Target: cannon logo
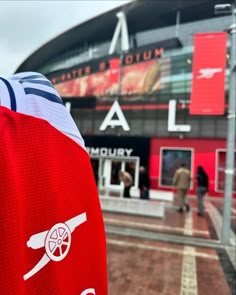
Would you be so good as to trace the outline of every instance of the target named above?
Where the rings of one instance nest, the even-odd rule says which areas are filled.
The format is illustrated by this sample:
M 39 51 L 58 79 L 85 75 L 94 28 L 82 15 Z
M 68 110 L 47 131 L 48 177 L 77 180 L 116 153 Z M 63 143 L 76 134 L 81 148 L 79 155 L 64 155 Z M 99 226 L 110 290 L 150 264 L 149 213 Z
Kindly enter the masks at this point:
M 38 233 L 31 236 L 27 243 L 28 248 L 37 249 L 44 247 L 46 252 L 38 263 L 27 273 L 23 277 L 25 281 L 35 274 L 45 266 L 50 260 L 55 261 L 60 261 L 64 259 L 68 253 L 71 245 L 71 235 L 75 228 L 84 223 L 87 219 L 86 213 L 83 213 L 69 220 L 64 223 L 58 223 L 53 226 L 50 230 Z M 81 293 L 84 294 L 96 294 L 95 293 L 88 293 Z
M 198 75 L 197 79 L 203 79 L 201 78 L 209 79 L 213 77 L 216 73 L 219 73 L 223 71 L 223 69 L 221 68 L 203 68 L 205 69 L 200 69 L 199 72 L 199 77 Z
M 91 294 L 96 295 L 95 290 L 92 288 L 90 288 L 85 290 L 79 295 L 88 295 L 90 294 L 93 295 Z

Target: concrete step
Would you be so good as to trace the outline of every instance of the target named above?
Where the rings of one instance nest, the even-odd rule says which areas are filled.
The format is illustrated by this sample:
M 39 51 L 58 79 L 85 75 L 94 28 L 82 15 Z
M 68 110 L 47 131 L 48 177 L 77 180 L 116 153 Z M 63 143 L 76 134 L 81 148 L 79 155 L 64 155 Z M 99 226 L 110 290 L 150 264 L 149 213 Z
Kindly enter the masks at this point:
M 102 211 L 107 212 L 120 213 L 124 213 L 136 215 L 155 217 L 160 218 L 164 218 L 165 216 L 165 203 L 163 202 L 152 201 L 148 200 L 130 199 L 126 199 L 118 197 L 104 196 L 100 196 L 100 200 Z
M 147 240 L 151 240 L 170 243 L 182 245 L 185 245 L 197 247 L 203 247 L 217 249 L 224 249 L 225 247 L 219 240 L 215 240 L 206 238 L 196 237 L 184 235 L 179 235 L 171 233 L 172 234 L 166 233 L 162 233 L 150 230 L 133 228 L 121 226 L 116 226 L 105 224 L 106 235 L 114 235 L 127 237 L 132 238 L 137 238 Z M 231 245 L 230 249 L 234 249 Z

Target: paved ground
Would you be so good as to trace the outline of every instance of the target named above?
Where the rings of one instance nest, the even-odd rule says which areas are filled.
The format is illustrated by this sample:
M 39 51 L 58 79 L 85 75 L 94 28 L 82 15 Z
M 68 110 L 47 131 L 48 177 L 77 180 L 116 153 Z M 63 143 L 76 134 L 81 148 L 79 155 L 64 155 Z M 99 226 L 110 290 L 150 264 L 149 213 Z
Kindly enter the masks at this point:
M 201 295 L 206 294 L 221 295 L 236 294 L 236 275 L 235 266 L 229 256 L 229 252 L 235 252 L 235 244 L 228 247 L 223 246 L 219 239 L 219 229 L 216 228 L 213 214 L 220 214 L 220 210 L 216 209 L 215 205 L 222 209 L 222 203 L 214 199 L 214 203 L 206 201 L 206 214 L 202 217 L 197 216 L 196 205 L 195 197 L 190 199 L 191 208 L 191 212 L 181 214 L 176 212 L 172 206 L 167 206 L 165 219 L 147 217 L 124 214 L 118 214 L 103 212 L 107 235 L 108 259 L 109 295 L 150 295 L 158 294 L 173 295 L 177 294 L 186 295 Z M 235 213 L 233 206 L 232 215 L 232 221 L 234 221 Z

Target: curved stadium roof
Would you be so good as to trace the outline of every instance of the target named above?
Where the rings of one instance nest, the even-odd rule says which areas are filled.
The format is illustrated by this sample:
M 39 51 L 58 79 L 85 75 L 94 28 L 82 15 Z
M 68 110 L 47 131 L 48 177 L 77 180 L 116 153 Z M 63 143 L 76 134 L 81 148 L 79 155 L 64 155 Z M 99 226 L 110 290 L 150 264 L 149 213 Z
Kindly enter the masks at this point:
M 110 39 L 111 41 L 117 21 L 115 15 L 117 12 L 122 10 L 126 13 L 128 26 L 130 35 L 141 31 L 150 30 L 156 28 L 160 28 L 173 25 L 176 23 L 176 11 L 181 10 L 181 23 L 189 22 L 216 17 L 214 14 L 214 4 L 221 3 L 230 3 L 234 0 L 163 0 L 137 0 L 97 16 L 76 26 L 53 39 L 41 47 L 29 56 L 18 68 L 15 72 L 32 71 L 45 64 L 56 56 L 64 53 L 86 43 L 102 42 Z

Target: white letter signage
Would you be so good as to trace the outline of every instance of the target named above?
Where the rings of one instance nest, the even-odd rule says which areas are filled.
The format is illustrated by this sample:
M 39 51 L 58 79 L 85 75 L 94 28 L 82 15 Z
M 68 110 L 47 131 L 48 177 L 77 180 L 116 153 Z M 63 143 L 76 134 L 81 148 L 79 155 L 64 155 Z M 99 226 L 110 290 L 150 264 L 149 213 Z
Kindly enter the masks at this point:
M 112 129 L 113 128 L 117 126 L 121 126 L 125 132 L 130 130 L 130 128 L 118 102 L 116 101 L 115 100 L 111 108 L 106 116 L 99 129 L 100 131 L 104 131 L 109 125 Z M 118 119 L 112 119 L 115 114 L 117 115 Z
M 191 126 L 189 125 L 176 125 L 176 101 L 174 100 L 170 100 L 169 103 L 168 124 L 168 131 L 171 132 L 190 132 L 191 128 Z

